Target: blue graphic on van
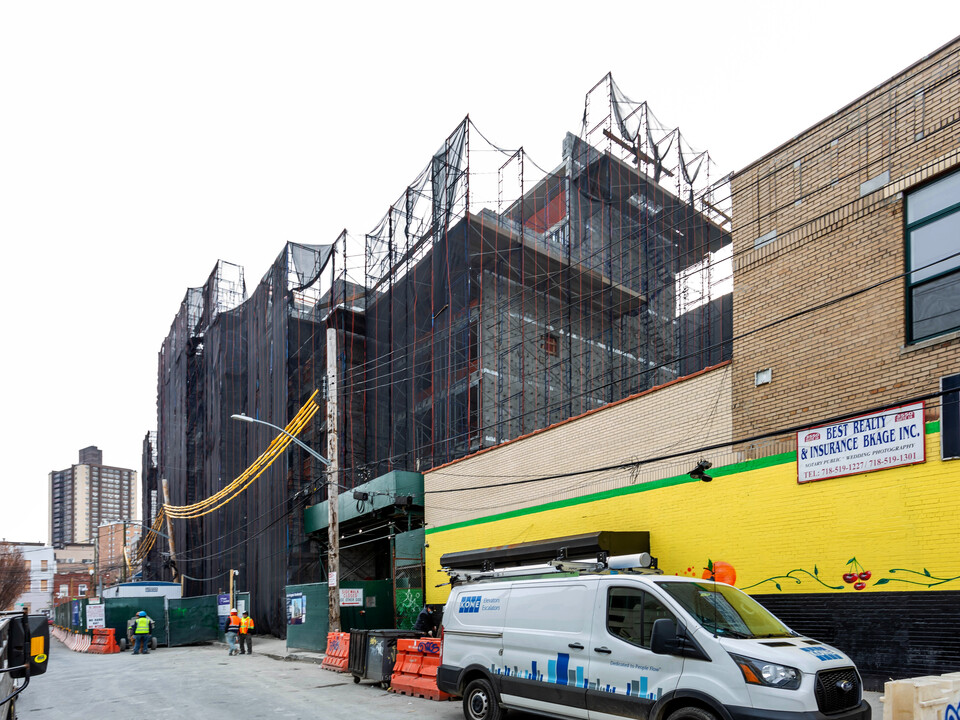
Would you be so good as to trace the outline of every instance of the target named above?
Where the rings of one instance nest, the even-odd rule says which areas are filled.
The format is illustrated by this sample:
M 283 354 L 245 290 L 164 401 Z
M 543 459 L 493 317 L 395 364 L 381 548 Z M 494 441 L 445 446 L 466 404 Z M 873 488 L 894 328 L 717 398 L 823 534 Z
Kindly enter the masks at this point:
M 843 660 L 842 656 L 838 654 L 830 648 L 824 647 L 802 647 L 802 651 L 814 654 L 820 661 L 839 660 Z
M 462 596 L 460 602 L 458 613 L 479 613 L 480 609 L 481 601 L 482 596 Z
M 533 660 L 529 671 L 525 671 L 516 666 L 512 668 L 491 665 L 489 669 L 493 674 L 559 685 L 571 686 L 615 694 L 618 692 L 616 686 L 605 684 L 601 679 L 589 680 L 585 677 L 585 670 L 583 666 L 570 667 L 570 655 L 566 653 L 558 653 L 555 659 L 548 660 L 546 676 L 539 670 L 537 661 Z M 621 693 L 632 697 L 657 701 L 662 693 L 662 688 L 653 689 L 649 685 L 649 677 L 641 676 L 636 679 L 629 680 Z

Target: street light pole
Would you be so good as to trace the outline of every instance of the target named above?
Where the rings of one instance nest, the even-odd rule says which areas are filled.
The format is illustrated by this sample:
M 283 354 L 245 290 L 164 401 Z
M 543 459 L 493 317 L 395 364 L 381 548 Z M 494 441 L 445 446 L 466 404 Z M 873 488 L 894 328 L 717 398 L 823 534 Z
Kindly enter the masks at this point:
M 331 465 L 330 461 L 305 444 L 283 428 L 268 422 L 242 414 L 232 414 L 230 419 L 251 423 L 264 425 L 273 428 L 291 439 L 295 443 L 311 455 L 327 466 Z
M 329 627 L 331 631 L 340 631 L 338 576 L 339 534 L 338 515 L 338 473 L 336 460 L 338 456 L 336 431 L 337 423 L 336 394 L 336 331 L 328 327 L 327 336 L 327 386 L 328 390 L 327 411 L 327 425 L 328 453 L 334 460 L 329 460 L 302 442 L 283 428 L 268 422 L 242 414 L 231 414 L 231 419 L 268 426 L 288 437 L 309 454 L 327 466 L 328 478 L 327 484 L 328 510 L 328 583 Z

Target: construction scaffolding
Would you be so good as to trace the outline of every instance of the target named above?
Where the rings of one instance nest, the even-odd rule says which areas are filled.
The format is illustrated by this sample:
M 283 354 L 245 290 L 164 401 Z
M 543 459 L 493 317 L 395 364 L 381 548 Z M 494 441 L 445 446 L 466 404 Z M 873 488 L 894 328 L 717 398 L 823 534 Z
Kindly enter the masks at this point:
M 363 380 L 344 382 L 347 391 L 364 391 L 366 423 L 347 428 L 344 445 L 365 444 L 365 470 L 372 478 L 395 469 L 423 471 L 690 374 L 730 357 L 732 330 L 732 279 L 729 178 L 715 178 L 709 154 L 692 149 L 678 129 L 664 128 L 646 105 L 626 98 L 609 75 L 587 93 L 581 132 L 563 139 L 561 164 L 546 172 L 520 149 L 507 151 L 488 142 L 467 116 L 390 208 L 376 228 L 361 240 L 342 235 L 342 288 L 363 289 L 340 303 L 365 306 L 366 340 L 364 355 L 347 359 L 347 365 L 364 368 Z
M 171 506 L 188 506 L 212 497 L 244 472 L 276 435 L 268 427 L 230 421 L 238 413 L 284 427 L 317 388 L 320 409 L 298 438 L 326 455 L 326 330 L 337 329 L 339 487 L 344 492 L 394 470 L 423 471 L 689 375 L 730 357 L 732 273 L 728 177 L 716 179 L 708 153 L 693 150 L 678 130 L 662 127 L 646 105 L 628 100 L 608 75 L 587 94 L 581 132 L 563 137 L 561 163 L 545 171 L 521 149 L 507 150 L 490 143 L 465 117 L 371 232 L 359 238 L 344 231 L 331 246 L 287 244 L 248 299 L 242 268 L 220 261 L 202 287 L 189 289 L 159 354 L 156 478 L 169 480 Z M 169 543 L 158 543 L 148 558 L 184 580 L 187 595 L 212 594 L 229 586 L 229 570 L 239 570 L 238 587 L 250 591 L 258 629 L 285 635 L 284 587 L 324 579 L 325 541 L 304 537 L 302 507 L 327 499 L 324 472 L 302 448 L 292 446 L 244 493 L 212 512 L 172 520 L 176 557 L 168 560 Z M 364 544 L 350 554 L 340 579 L 381 573 L 375 544 Z M 420 565 L 403 570 L 407 585 Z
M 212 496 L 235 480 L 268 446 L 276 433 L 267 426 L 231 421 L 231 415 L 242 414 L 282 427 L 323 382 L 326 362 L 325 337 L 332 277 L 327 280 L 326 302 L 321 302 L 322 278 L 332 247 L 288 243 L 248 299 L 242 267 L 219 261 L 203 287 L 189 289 L 159 355 L 157 476 L 168 481 L 171 506 L 189 506 Z M 248 490 L 221 507 L 195 517 L 172 520 L 175 556 L 168 566 L 169 577 L 183 578 L 187 596 L 217 593 L 229 587 L 229 571 L 238 569 L 237 586 L 252 593 L 255 622 L 265 631 L 283 635 L 286 620 L 283 589 L 286 584 L 313 581 L 320 574 L 318 549 L 303 534 L 300 510 L 322 484 L 324 471 L 309 454 L 296 447 L 285 452 Z M 320 412 L 301 432 L 299 439 L 322 452 L 326 441 Z
M 157 444 L 157 433 L 153 431 L 148 431 L 145 436 L 142 445 L 141 478 L 141 515 L 143 527 L 141 533 L 141 537 L 145 544 L 151 539 L 146 536 L 146 529 L 153 524 L 162 503 L 162 496 L 159 484 Z M 162 566 L 159 550 L 153 542 L 150 551 L 144 553 L 141 571 L 141 578 L 153 578 L 160 577 Z

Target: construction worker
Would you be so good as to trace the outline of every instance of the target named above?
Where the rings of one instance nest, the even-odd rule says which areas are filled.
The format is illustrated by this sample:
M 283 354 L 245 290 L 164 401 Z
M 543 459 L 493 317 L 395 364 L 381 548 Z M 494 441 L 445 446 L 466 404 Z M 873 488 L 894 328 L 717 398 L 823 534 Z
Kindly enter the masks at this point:
M 231 608 L 230 615 L 227 620 L 224 632 L 229 646 L 229 657 L 238 654 L 237 639 L 240 630 L 241 620 L 235 608 Z
M 137 615 L 133 627 L 134 647 L 132 655 L 140 654 L 141 649 L 143 654 L 149 654 L 149 649 L 151 636 L 154 629 L 154 621 L 147 616 L 146 612 L 141 610 Z
M 438 635 L 441 622 L 441 618 L 435 607 L 431 605 L 425 605 L 417 617 L 414 629 L 416 631 L 422 632 L 431 637 Z
M 248 654 L 252 655 L 252 631 L 254 627 L 254 621 L 249 616 L 248 612 L 244 611 L 241 620 L 239 633 L 240 649 L 240 654 Z

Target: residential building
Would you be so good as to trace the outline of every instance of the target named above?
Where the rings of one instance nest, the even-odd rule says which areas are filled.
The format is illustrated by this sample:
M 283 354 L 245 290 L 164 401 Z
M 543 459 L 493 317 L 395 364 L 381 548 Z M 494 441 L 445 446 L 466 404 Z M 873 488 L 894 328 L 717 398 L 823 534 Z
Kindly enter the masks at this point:
M 56 571 L 53 582 L 54 604 L 58 603 L 64 599 L 89 596 L 95 593 L 94 567 L 96 551 L 94 543 L 85 543 L 81 544 L 67 544 L 60 548 L 53 548 L 56 562 Z
M 50 544 L 57 547 L 70 543 L 88 543 L 93 541 L 95 528 L 104 520 L 123 520 L 132 521 L 136 518 L 137 502 L 137 475 L 136 470 L 104 465 L 101 451 L 95 445 L 80 450 L 78 463 L 67 469 L 49 472 L 49 496 Z
M 29 572 L 29 579 L 22 594 L 14 604 L 13 609 L 18 610 L 25 609 L 30 613 L 48 613 L 52 611 L 52 603 L 56 565 L 53 547 L 39 543 L 20 543 L 15 545 L 22 553 L 26 567 Z
M 141 536 L 141 526 L 135 522 L 114 521 L 101 523 L 96 530 L 97 556 L 95 562 L 95 570 L 98 587 L 108 586 L 131 579 L 131 560 Z

